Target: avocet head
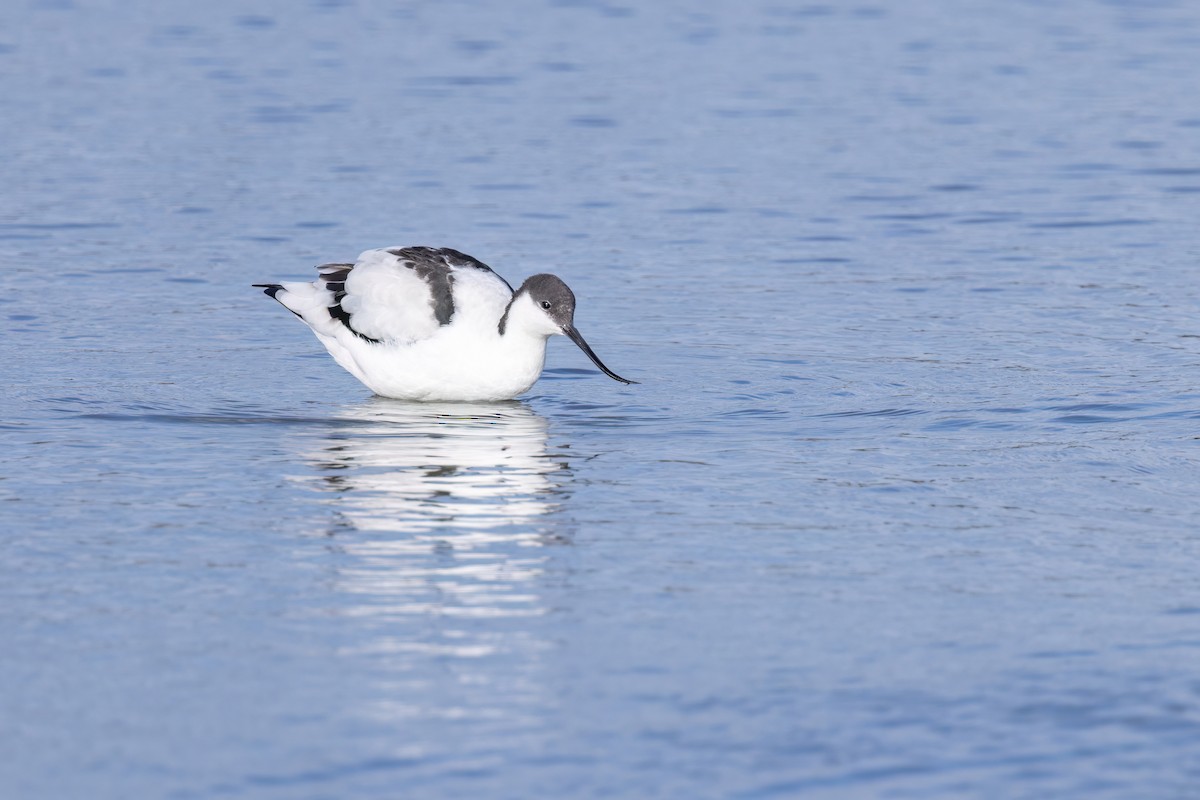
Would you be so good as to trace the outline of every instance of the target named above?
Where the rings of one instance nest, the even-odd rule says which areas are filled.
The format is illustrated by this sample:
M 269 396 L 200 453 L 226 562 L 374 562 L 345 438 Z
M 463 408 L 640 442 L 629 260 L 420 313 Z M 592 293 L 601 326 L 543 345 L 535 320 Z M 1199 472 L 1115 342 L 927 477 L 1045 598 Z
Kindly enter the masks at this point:
M 546 336 L 559 334 L 567 336 L 587 355 L 600 370 L 613 379 L 626 384 L 637 383 L 618 376 L 605 366 L 583 338 L 574 325 L 575 296 L 569 287 L 554 274 L 538 274 L 527 279 L 515 295 L 513 305 L 527 297 L 534 313 L 525 315 L 525 325 L 534 332 Z

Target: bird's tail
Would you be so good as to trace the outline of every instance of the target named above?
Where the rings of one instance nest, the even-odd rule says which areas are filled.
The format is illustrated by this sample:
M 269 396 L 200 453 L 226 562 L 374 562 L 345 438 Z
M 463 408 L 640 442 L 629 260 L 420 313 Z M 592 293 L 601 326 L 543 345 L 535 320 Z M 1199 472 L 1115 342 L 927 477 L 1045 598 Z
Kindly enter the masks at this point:
M 253 284 L 252 286 L 256 288 L 260 288 L 264 289 L 264 293 L 274 299 L 276 299 L 276 294 L 285 288 L 280 284 L 273 284 Z
M 256 288 L 262 288 L 266 295 L 276 300 L 295 315 L 303 320 L 307 321 L 302 313 L 293 307 L 284 298 L 288 296 L 287 287 L 281 284 L 274 283 L 268 284 L 253 284 L 252 286 Z M 281 292 L 285 293 L 283 297 L 279 296 Z

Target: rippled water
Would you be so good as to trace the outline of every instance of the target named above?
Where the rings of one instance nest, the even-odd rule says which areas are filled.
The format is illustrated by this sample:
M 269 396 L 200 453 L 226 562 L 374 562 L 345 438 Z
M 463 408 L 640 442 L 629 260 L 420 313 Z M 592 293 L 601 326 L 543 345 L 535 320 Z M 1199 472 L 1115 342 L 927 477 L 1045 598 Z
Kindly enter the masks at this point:
M 1200 7 L 1184 2 L 814 4 L 534 2 L 130 3 L 42 0 L 0 7 L 0 445 L 0 795 L 16 797 L 1072 797 L 1193 797 L 1200 773 L 1200 595 L 1198 229 L 1200 206 Z M 312 265 L 390 244 L 451 245 L 483 259 L 512 281 L 546 269 L 562 275 L 579 295 L 578 325 L 609 366 L 642 384 L 626 388 L 604 378 L 566 341 L 552 341 L 546 376 L 525 399 L 496 405 L 408 405 L 369 397 L 293 318 L 248 284 L 310 275 Z

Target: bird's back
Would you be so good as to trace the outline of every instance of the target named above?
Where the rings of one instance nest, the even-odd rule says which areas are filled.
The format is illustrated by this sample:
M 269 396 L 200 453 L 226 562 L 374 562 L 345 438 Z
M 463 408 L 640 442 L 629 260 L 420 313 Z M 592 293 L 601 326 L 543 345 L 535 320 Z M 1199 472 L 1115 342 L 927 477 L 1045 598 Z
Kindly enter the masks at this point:
M 397 247 L 364 251 L 354 264 L 327 264 L 318 266 L 319 278 L 311 283 L 284 283 L 273 296 L 294 312 L 319 333 L 344 339 L 347 333 L 368 344 L 409 345 L 430 338 L 449 326 L 496 326 L 514 292 L 509 284 L 481 261 L 451 248 Z

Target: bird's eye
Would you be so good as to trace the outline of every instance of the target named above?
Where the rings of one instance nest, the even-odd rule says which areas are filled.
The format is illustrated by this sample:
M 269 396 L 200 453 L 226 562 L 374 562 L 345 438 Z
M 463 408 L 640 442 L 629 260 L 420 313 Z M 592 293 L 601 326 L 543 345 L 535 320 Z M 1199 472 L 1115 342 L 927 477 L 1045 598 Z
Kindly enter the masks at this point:
M 547 310 L 550 309 L 552 304 L 548 301 L 543 300 L 541 303 L 542 308 Z

